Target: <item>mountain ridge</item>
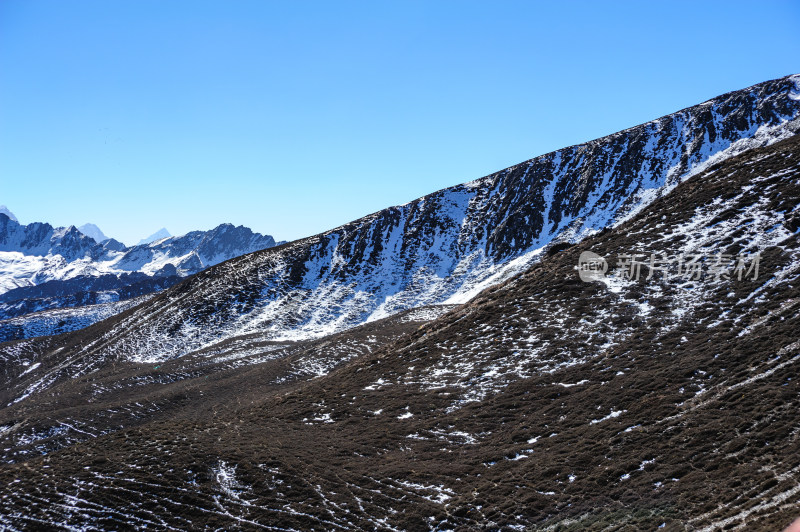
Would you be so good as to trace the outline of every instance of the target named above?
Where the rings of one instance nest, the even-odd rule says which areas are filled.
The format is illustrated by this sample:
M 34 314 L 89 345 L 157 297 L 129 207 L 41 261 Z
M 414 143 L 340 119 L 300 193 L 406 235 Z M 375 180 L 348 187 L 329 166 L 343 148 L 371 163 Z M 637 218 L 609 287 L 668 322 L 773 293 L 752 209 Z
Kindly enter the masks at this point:
M 24 321 L 16 320 L 13 327 L 14 336 L 10 336 L 3 320 L 19 318 L 25 314 L 44 310 L 112 302 L 166 288 L 182 278 L 229 258 L 276 245 L 273 237 L 252 232 L 249 228 L 224 223 L 208 231 L 195 231 L 179 236 L 166 238 L 146 245 L 126 247 L 114 239 L 97 242 L 74 227 L 56 228 L 46 223 L 19 224 L 0 212 L 0 332 L 0 341 L 27 336 Z M 81 323 L 86 323 L 86 313 L 77 310 Z M 48 332 L 36 327 L 39 332 Z
M 329 231 L 256 254 L 224 262 L 153 299 L 130 315 L 116 335 L 115 347 L 107 345 L 109 356 L 153 361 L 176 356 L 235 335 L 266 331 L 276 342 L 319 337 L 420 305 L 463 303 L 484 288 L 520 272 L 540 258 L 550 245 L 576 241 L 630 217 L 659 196 L 663 196 L 685 179 L 736 154 L 789 137 L 800 128 L 799 76 L 789 76 L 723 95 L 687 109 L 596 140 L 552 152 L 467 183 L 443 189 L 403 205 L 387 208 Z M 190 320 L 163 311 L 177 305 L 183 306 Z
M 548 245 L 574 241 L 635 214 L 636 210 L 671 189 L 681 180 L 735 153 L 781 139 L 797 128 L 800 75 L 793 75 L 733 91 L 702 103 L 598 139 L 553 151 L 467 183 L 442 189 L 405 204 L 381 210 L 321 234 L 296 241 L 316 244 L 303 260 L 306 265 L 287 264 L 288 271 L 268 273 L 276 279 L 285 276 L 292 284 L 304 280 L 293 295 L 277 294 L 279 300 L 299 308 L 288 321 L 268 308 L 258 317 L 233 327 L 260 327 L 262 323 L 272 322 L 279 338 L 293 329 L 298 337 L 325 334 L 418 305 L 464 302 L 484 287 L 509 276 L 536 260 Z M 198 256 L 186 256 L 183 264 L 173 264 L 185 274 L 197 271 L 203 261 Z M 147 251 L 120 262 L 134 269 L 147 259 Z M 402 235 L 396 232 L 397 225 L 418 225 Z M 106 248 L 120 250 L 122 245 L 112 240 L 105 242 Z M 306 276 L 317 267 L 318 282 Z M 402 241 L 382 241 L 392 233 Z M 314 310 L 320 306 L 335 309 L 327 313 Z M 147 274 L 158 274 L 158 268 L 148 268 Z M 302 258 L 291 252 L 292 263 Z M 365 281 L 382 277 L 386 282 Z M 173 274 L 168 264 L 164 276 Z M 355 282 L 355 290 L 346 284 Z

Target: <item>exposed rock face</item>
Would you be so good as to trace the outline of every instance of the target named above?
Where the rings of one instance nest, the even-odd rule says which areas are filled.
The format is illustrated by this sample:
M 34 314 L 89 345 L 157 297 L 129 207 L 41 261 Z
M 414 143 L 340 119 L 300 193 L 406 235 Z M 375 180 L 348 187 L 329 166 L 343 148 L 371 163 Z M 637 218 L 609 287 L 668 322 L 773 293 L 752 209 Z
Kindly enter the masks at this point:
M 0 212 L 0 251 L 13 252 L 19 252 L 24 254 L 41 256 L 50 255 L 59 255 L 68 262 L 88 257 L 94 259 L 100 257 L 100 251 L 96 242 L 91 238 L 85 235 L 73 226 L 66 228 L 53 228 L 50 224 L 37 222 L 26 225 L 21 225 L 11 219 L 6 215 Z
M 278 340 L 318 337 L 419 305 L 464 302 L 487 286 L 518 272 L 542 256 L 541 250 L 552 243 L 577 240 L 631 216 L 689 176 L 734 154 L 790 136 L 798 129 L 800 110 L 800 77 L 795 76 L 762 83 L 594 141 L 552 152 L 477 180 L 437 192 L 401 206 L 389 208 L 327 232 L 225 263 L 190 279 L 131 315 L 113 334 L 119 340 L 107 348 L 117 356 L 151 359 L 178 356 L 207 342 L 238 334 L 267 331 Z M 179 306 L 181 313 L 165 312 Z

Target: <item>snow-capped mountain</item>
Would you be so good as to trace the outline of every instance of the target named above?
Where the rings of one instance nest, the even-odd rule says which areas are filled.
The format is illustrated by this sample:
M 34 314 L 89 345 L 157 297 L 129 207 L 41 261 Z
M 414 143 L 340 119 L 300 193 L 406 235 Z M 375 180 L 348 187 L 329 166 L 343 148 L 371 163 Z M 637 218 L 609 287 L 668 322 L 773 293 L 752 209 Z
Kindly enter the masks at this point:
M 4 205 L 0 205 L 0 214 L 4 214 L 9 217 L 12 221 L 17 222 L 18 222 L 18 220 L 14 214 Z
M 229 264 L 241 267 L 256 259 L 289 260 L 283 248 L 264 251 L 204 272 L 137 307 L 72 334 L 0 344 L 0 418 L 0 527 L 12 530 L 79 527 L 181 529 L 388 530 L 783 530 L 796 517 L 800 494 L 798 415 L 800 400 L 800 134 L 714 163 L 615 226 L 569 246 L 552 247 L 537 263 L 461 305 L 416 308 L 315 340 L 275 341 L 269 328 L 231 337 L 170 360 L 154 357 L 135 364 L 136 336 L 159 327 L 164 313 L 181 317 L 171 323 L 214 323 L 201 312 L 241 315 L 258 300 L 245 297 L 265 281 L 253 276 L 236 291 Z M 577 265 L 587 251 L 608 259 L 609 271 L 592 282 L 582 282 Z M 661 261 L 677 257 L 701 257 L 697 273 Z M 760 257 L 759 269 L 736 273 L 738 256 Z M 659 258 L 658 263 L 643 258 L 636 276 L 624 254 Z M 219 302 L 224 291 L 233 301 L 228 307 Z
M 89 237 L 93 239 L 98 243 L 101 243 L 109 239 L 100 229 L 97 225 L 91 223 L 87 223 L 82 225 L 77 228 L 80 232 Z
M 160 239 L 150 244 L 127 247 L 113 239 L 97 242 L 74 227 L 55 228 L 45 223 L 19 224 L 0 212 L 0 320 L 7 319 L 42 310 L 112 302 L 139 296 L 172 285 L 181 278 L 233 257 L 274 246 L 276 241 L 270 236 L 258 234 L 245 227 L 223 224 L 209 231 L 194 231 L 182 236 Z M 14 329 L 21 332 L 27 329 L 23 326 Z M 0 341 L 10 339 L 0 335 Z M 79 323 L 87 323 L 83 317 Z
M 552 243 L 575 242 L 626 219 L 691 176 L 734 155 L 793 135 L 800 126 L 800 76 L 790 76 L 719 96 L 701 104 L 603 138 L 549 153 L 477 180 L 430 194 L 404 205 L 388 208 L 327 232 L 224 263 L 191 278 L 124 316 L 103 345 L 108 355 L 136 360 L 164 360 L 237 335 L 257 333 L 278 341 L 319 337 L 422 305 L 464 303 L 484 288 L 504 280 L 540 259 Z
M 172 236 L 167 230 L 166 228 L 162 228 L 157 231 L 149 236 L 139 241 L 137 245 L 145 245 Z
M 19 253 L 28 256 L 57 256 L 68 262 L 86 258 L 99 258 L 102 254 L 103 250 L 93 239 L 85 235 L 72 226 L 65 228 L 55 228 L 46 223 L 33 223 L 26 225 L 22 225 L 10 219 L 7 215 L 0 213 L 0 252 Z M 14 286 L 14 281 L 7 275 L 3 275 L 0 279 L 0 290 L 6 291 L 8 286 Z

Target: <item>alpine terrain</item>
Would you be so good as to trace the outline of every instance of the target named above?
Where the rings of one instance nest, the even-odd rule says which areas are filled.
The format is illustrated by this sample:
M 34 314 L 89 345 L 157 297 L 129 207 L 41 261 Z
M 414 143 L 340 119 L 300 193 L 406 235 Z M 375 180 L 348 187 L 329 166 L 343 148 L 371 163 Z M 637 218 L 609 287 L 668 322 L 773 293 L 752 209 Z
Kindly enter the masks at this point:
M 45 223 L 19 224 L 11 214 L 0 212 L 0 341 L 61 333 L 78 329 L 127 309 L 144 300 L 145 296 L 170 286 L 187 276 L 234 257 L 275 246 L 273 237 L 256 233 L 245 227 L 223 224 L 209 231 L 194 231 L 178 237 L 168 237 L 145 244 L 128 247 L 113 239 L 109 239 L 92 223 L 80 227 L 55 228 Z
M 0 344 L 0 524 L 7 529 L 414 530 L 782 530 L 800 513 L 800 216 L 800 76 L 790 76 L 737 91 L 601 139 L 549 153 L 491 175 L 365 217 L 322 234 L 220 262 L 81 330 Z M 124 271 L 126 251 L 113 263 L 118 271 L 151 273 L 161 263 L 130 257 L 131 264 L 153 264 Z

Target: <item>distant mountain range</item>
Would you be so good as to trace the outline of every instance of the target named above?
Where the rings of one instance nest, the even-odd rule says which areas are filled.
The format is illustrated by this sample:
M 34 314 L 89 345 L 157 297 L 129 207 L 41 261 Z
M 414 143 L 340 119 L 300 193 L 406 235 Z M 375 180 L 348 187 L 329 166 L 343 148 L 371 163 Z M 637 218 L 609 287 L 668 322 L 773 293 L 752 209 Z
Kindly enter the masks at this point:
M 95 224 L 91 223 L 87 223 L 77 227 L 77 230 L 101 244 L 111 238 L 104 234 L 102 230 Z M 166 228 L 162 228 L 149 236 L 140 240 L 137 245 L 143 245 L 151 243 L 158 240 L 172 236 Z M 4 205 L 0 205 L 0 213 L 8 216 L 13 222 L 19 222 L 16 216 Z
M 3 325 L 3 320 L 45 310 L 115 302 L 147 294 L 170 286 L 182 278 L 234 257 L 277 245 L 272 236 L 255 233 L 246 227 L 223 224 L 209 231 L 194 231 L 182 236 L 157 238 L 151 243 L 128 247 L 116 240 L 107 238 L 93 223 L 80 227 L 54 227 L 46 223 L 19 224 L 6 213 L 0 213 L 0 341 L 27 336 L 24 326 L 16 326 L 12 335 Z M 83 317 L 79 323 L 87 324 Z

